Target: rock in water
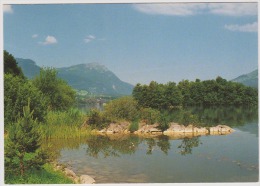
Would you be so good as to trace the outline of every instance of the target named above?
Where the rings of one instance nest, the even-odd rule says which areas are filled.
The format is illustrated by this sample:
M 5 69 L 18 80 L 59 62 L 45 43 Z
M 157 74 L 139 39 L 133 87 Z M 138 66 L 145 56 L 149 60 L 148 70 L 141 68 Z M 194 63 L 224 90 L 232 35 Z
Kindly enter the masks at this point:
M 64 171 L 67 176 L 73 179 L 77 178 L 76 174 L 71 170 L 67 168 L 65 168 Z
M 79 179 L 80 180 L 80 184 L 94 184 L 95 182 L 95 180 L 91 177 L 87 175 L 81 175 Z

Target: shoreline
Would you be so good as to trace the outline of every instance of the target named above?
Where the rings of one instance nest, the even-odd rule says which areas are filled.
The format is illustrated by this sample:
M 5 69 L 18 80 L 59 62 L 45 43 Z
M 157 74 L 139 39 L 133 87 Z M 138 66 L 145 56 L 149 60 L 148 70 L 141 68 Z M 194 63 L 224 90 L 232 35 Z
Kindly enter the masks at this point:
M 121 122 L 117 123 L 112 123 L 107 127 L 100 130 L 95 129 L 90 132 L 93 134 L 112 134 L 110 135 L 119 134 L 135 134 L 139 136 L 144 136 L 151 135 L 149 136 L 158 135 L 163 135 L 175 137 L 189 137 L 205 135 L 226 135 L 231 134 L 235 130 L 230 127 L 226 125 L 219 125 L 211 127 L 199 127 L 195 125 L 190 124 L 186 126 L 176 123 L 173 122 L 169 124 L 169 128 L 168 129 L 163 131 L 164 130 L 159 129 L 159 124 L 155 123 L 156 124 L 149 125 L 145 123 L 139 123 L 139 129 L 133 132 L 129 131 L 130 123 L 128 122 Z

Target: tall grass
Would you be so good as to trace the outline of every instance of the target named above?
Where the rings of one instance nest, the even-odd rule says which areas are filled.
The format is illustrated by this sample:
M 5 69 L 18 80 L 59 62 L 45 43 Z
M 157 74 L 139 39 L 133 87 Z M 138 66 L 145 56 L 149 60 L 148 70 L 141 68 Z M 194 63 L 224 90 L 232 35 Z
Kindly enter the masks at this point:
M 79 138 L 88 136 L 90 133 L 90 129 L 82 128 L 81 126 L 87 118 L 87 116 L 85 115 L 77 109 L 71 109 L 67 111 L 50 111 L 47 113 L 46 120 L 44 124 L 40 126 L 40 130 L 42 135 L 44 139 L 60 138 L 64 139 L 73 138 Z

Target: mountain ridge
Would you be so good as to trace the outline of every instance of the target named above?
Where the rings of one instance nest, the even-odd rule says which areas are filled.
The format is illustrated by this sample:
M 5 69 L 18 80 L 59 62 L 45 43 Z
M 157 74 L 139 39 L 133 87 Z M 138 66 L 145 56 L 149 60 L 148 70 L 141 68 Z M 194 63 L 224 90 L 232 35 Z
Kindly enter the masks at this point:
M 236 78 L 232 79 L 231 81 L 241 83 L 247 86 L 254 87 L 254 88 L 258 88 L 258 69 L 255 70 L 249 73 L 241 75 Z
M 130 95 L 134 86 L 129 83 L 120 80 L 113 72 L 109 70 L 106 66 L 99 63 L 82 63 L 80 64 L 74 65 L 67 67 L 56 68 L 59 78 L 61 78 L 67 82 L 71 86 L 75 89 L 80 90 L 84 90 L 94 94 L 115 95 Z M 28 59 L 16 58 L 18 64 L 22 69 L 27 78 L 31 79 L 40 73 L 40 68 L 34 60 Z

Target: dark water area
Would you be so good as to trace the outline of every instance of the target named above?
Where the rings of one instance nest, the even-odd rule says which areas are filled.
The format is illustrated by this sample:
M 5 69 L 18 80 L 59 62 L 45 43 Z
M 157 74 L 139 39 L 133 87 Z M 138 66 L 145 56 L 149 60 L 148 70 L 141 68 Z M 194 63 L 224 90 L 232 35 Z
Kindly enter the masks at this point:
M 119 135 L 91 136 L 85 139 L 80 139 L 58 140 L 53 141 L 55 148 L 59 150 L 59 154 L 58 161 L 68 166 L 78 175 L 87 174 L 93 177 L 97 183 L 162 183 L 225 182 L 257 182 L 259 174 L 259 153 L 258 120 L 257 109 L 227 108 L 228 109 L 211 110 L 196 108 L 191 108 L 191 112 L 195 113 L 205 121 L 211 121 L 210 125 L 214 125 L 214 122 L 229 125 L 236 130 L 232 134 L 215 136 L 211 135 L 179 139 L 163 135 L 154 137 L 142 137 L 134 135 Z

